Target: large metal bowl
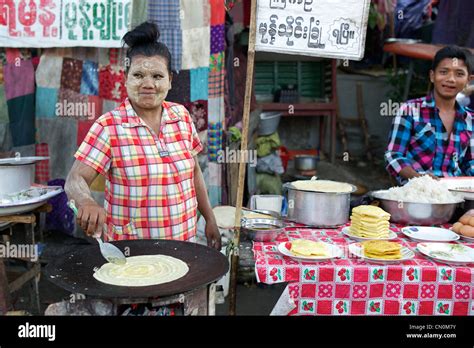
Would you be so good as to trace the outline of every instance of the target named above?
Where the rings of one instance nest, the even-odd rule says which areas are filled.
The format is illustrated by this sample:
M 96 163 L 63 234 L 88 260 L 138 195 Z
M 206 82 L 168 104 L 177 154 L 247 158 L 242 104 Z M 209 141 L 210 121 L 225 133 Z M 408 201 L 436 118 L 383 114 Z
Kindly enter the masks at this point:
M 373 191 L 370 195 L 380 202 L 380 207 L 391 215 L 390 222 L 410 225 L 425 225 L 427 226 L 443 224 L 449 222 L 453 215 L 458 204 L 464 202 L 460 198 L 458 202 L 442 204 L 426 203 L 416 203 L 393 200 L 383 198 L 387 190 Z
M 244 236 L 250 240 L 260 242 L 271 242 L 275 240 L 279 233 L 281 233 L 284 229 L 285 224 L 282 220 L 269 218 L 268 219 L 264 218 L 243 218 L 241 221 L 241 230 Z

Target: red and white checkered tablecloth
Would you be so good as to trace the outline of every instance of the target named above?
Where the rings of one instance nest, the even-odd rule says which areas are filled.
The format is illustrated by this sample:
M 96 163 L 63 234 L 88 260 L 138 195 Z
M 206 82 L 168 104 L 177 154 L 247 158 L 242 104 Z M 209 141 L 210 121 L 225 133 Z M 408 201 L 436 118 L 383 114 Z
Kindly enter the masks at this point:
M 254 242 L 253 249 L 256 265 L 255 270 L 258 282 L 269 284 L 289 282 L 285 292 L 295 305 L 288 315 L 450 315 L 465 316 L 474 314 L 474 264 L 470 266 L 456 266 L 437 263 L 425 257 L 416 250 L 417 243 L 406 238 L 400 231 L 401 226 L 391 225 L 391 230 L 398 234 L 398 241 L 415 252 L 414 259 L 395 264 L 379 264 L 365 261 L 350 254 L 347 249 L 349 244 L 354 242 L 341 233 L 342 227 L 335 229 L 314 229 L 302 227 L 288 227 L 277 238 L 275 242 L 268 243 Z M 281 254 L 277 248 L 279 243 L 293 240 L 300 238 L 311 239 L 336 244 L 345 250 L 343 258 L 320 262 L 300 262 Z M 474 243 L 458 242 L 474 248 Z

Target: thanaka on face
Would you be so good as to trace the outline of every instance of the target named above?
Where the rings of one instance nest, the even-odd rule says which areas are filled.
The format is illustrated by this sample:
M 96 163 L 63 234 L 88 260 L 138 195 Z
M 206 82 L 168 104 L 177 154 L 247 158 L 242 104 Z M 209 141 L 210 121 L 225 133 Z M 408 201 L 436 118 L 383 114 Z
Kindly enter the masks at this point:
M 126 77 L 125 85 L 129 99 L 133 105 L 141 109 L 150 110 L 160 108 L 168 93 L 171 88 L 171 83 L 172 77 L 168 71 L 168 67 L 166 58 L 159 56 L 146 57 L 141 55 L 133 57 L 129 71 Z
M 430 70 L 430 79 L 434 86 L 435 93 L 444 99 L 452 99 L 465 88 L 470 79 L 467 67 L 463 60 L 455 58 L 444 58 L 438 65 L 435 70 Z

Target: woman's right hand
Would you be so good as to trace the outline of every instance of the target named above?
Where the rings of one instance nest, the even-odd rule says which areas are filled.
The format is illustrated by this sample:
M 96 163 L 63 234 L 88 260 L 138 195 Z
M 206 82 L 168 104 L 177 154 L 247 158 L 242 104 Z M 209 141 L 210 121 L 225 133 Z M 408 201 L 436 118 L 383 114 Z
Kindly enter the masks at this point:
M 103 230 L 103 226 L 106 221 L 106 210 L 95 202 L 88 202 L 81 205 L 78 210 L 77 220 L 79 224 L 88 236 L 100 236 Z

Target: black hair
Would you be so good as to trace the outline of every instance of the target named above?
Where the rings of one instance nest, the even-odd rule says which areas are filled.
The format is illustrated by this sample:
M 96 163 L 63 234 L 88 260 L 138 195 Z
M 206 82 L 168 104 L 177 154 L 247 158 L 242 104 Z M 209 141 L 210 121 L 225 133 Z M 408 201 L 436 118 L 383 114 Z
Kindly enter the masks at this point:
M 473 59 L 471 52 L 468 50 L 454 45 L 450 45 L 443 48 L 438 51 L 435 56 L 432 65 L 432 70 L 434 71 L 443 59 L 448 58 L 456 58 L 460 60 L 463 60 L 467 68 L 469 75 L 473 74 L 473 70 L 474 66 Z
M 168 71 L 171 75 L 171 54 L 167 46 L 163 43 L 158 41 L 160 34 L 158 27 L 154 22 L 144 22 L 125 34 L 122 40 L 128 47 L 126 54 L 127 59 L 126 66 L 126 73 L 128 73 L 133 57 L 138 55 L 142 55 L 147 57 L 160 56 L 167 60 Z

